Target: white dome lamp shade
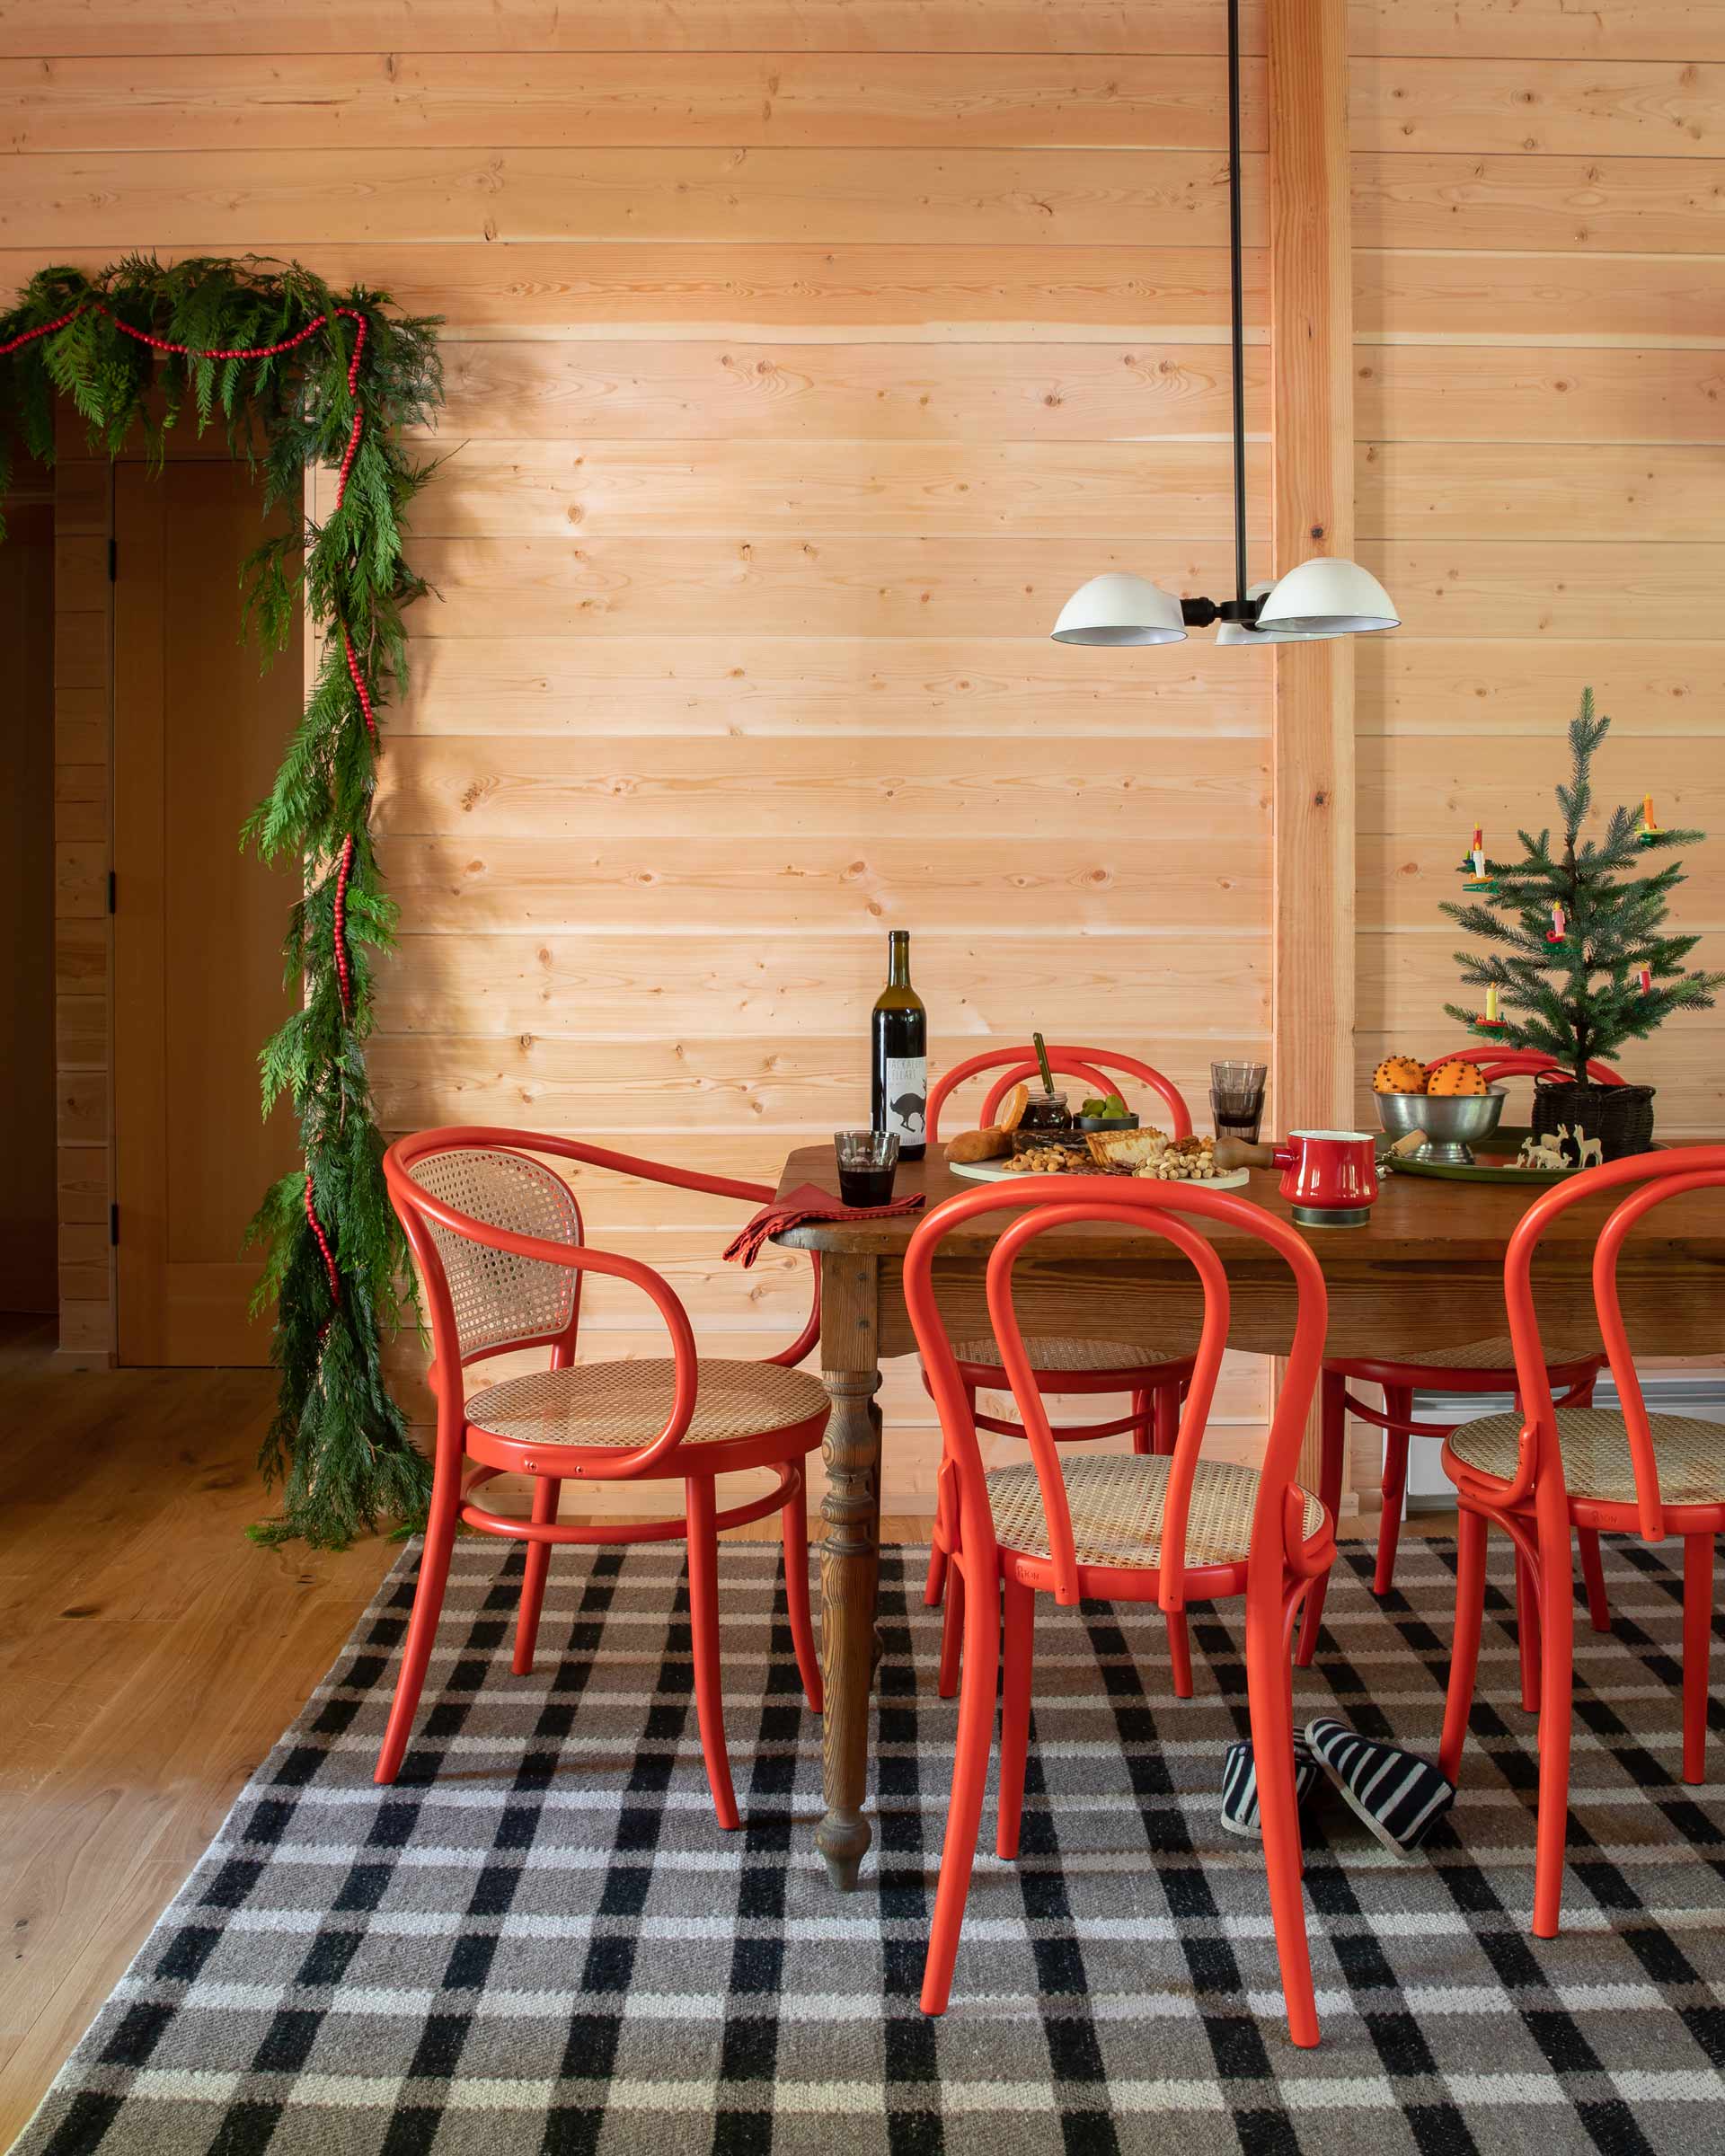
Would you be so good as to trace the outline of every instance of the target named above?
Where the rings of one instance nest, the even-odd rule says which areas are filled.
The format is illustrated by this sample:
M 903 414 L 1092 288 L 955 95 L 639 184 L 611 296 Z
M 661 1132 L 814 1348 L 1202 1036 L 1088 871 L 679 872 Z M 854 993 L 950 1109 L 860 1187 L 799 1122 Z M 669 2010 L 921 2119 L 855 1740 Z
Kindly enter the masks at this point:
M 1400 625 L 1392 599 L 1377 579 L 1357 563 L 1340 557 L 1321 557 L 1304 562 L 1285 575 L 1269 590 L 1259 614 L 1259 633 L 1264 641 L 1286 638 L 1304 640 L 1393 630 Z
M 1180 599 L 1145 579 L 1127 573 L 1109 572 L 1088 580 L 1066 601 L 1051 632 L 1053 641 L 1086 646 L 1156 645 L 1182 641 L 1187 634 Z
M 1218 646 L 1261 645 L 1325 640 L 1330 632 L 1287 627 L 1263 627 L 1225 619 L 1217 627 L 1216 641 Z M 1250 587 L 1246 596 L 1260 606 L 1274 588 L 1269 582 L 1259 582 Z

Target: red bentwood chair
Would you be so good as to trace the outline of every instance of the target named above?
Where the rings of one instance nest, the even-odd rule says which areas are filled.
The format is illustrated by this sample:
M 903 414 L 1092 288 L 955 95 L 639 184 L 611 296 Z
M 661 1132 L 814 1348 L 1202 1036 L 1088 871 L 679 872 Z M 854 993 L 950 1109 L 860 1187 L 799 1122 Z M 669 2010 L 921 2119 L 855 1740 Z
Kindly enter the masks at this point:
M 1044 1395 L 1130 1394 L 1130 1413 L 1106 1423 L 1062 1426 L 1055 1434 L 1060 1443 L 1084 1442 L 1131 1432 L 1135 1453 L 1170 1453 L 1180 1407 L 1193 1369 L 1190 1345 L 1171 1343 L 1165 1352 L 1105 1338 L 1040 1335 L 1029 1343 L 1039 1390 Z M 1176 1137 L 1190 1136 L 1191 1125 L 1185 1101 L 1173 1082 L 1145 1063 L 1113 1050 L 1056 1045 L 1046 1049 L 1052 1072 L 1079 1079 L 1100 1096 L 1115 1091 L 1114 1072 L 1148 1086 L 1163 1102 Z M 1040 1067 L 1031 1045 L 984 1050 L 945 1071 L 931 1090 L 926 1110 L 928 1143 L 938 1143 L 941 1109 L 959 1087 L 983 1071 L 995 1071 L 978 1125 L 993 1124 L 1008 1092 L 1020 1082 L 1039 1082 Z M 1002 1386 L 1002 1367 L 996 1342 L 983 1337 L 960 1342 L 954 1350 L 978 1427 L 1003 1436 L 1023 1436 L 1022 1424 L 975 1411 L 977 1392 Z M 938 1501 L 924 1601 L 932 1607 L 942 1602 L 947 1582 L 949 1533 Z M 948 1601 L 939 1679 L 940 1696 L 950 1697 L 955 1692 L 962 1621 L 960 1603 Z M 1177 1695 L 1191 1696 L 1190 1663 L 1183 1617 L 1170 1615 L 1169 1632 Z
M 663 1277 L 641 1261 L 588 1247 L 574 1192 L 536 1153 L 757 1204 L 773 1195 L 761 1186 L 685 1171 L 539 1133 L 465 1127 L 428 1130 L 392 1144 L 384 1159 L 387 1187 L 418 1264 L 429 1314 L 438 1416 L 433 1492 L 402 1664 L 375 1779 L 393 1782 L 408 1743 L 438 1620 L 456 1524 L 527 1543 L 512 1669 L 530 1672 L 552 1545 L 602 1544 L 686 1539 L 697 1717 L 706 1772 L 721 1827 L 739 1825 L 723 1728 L 717 1599 L 717 1532 L 780 1511 L 790 1625 L 805 1695 L 817 1714 L 823 1701 L 810 1615 L 803 1458 L 821 1444 L 830 1404 L 818 1379 L 796 1368 L 818 1339 L 818 1303 L 800 1337 L 779 1355 L 763 1362 L 699 1357 L 684 1305 Z M 670 1357 L 574 1365 L 582 1278 L 590 1272 L 633 1283 L 651 1300 L 670 1335 Z M 562 1481 L 643 1481 L 683 1480 L 687 1515 L 641 1524 L 563 1522 L 558 1515 Z M 550 1348 L 550 1367 L 463 1397 L 466 1365 L 526 1346 Z M 531 1520 L 499 1515 L 473 1502 L 473 1492 L 501 1472 L 535 1479 Z M 721 1473 L 770 1466 L 778 1477 L 773 1491 L 721 1515 L 716 1511 L 715 1478 Z
M 924 2011 L 938 2015 L 948 2002 L 975 1851 L 992 1737 L 1004 1604 L 998 1855 L 1011 1860 L 1018 1850 L 1029 1731 L 1035 1595 L 1045 1590 L 1067 1607 L 1085 1597 L 1155 1603 L 1170 1616 L 1182 1615 L 1187 1599 L 1245 1595 L 1247 1688 L 1269 1892 L 1290 2032 L 1296 2045 L 1315 2045 L 1318 2030 L 1305 1931 L 1293 1764 L 1290 1632 L 1300 1603 L 1334 1559 L 1332 1526 L 1319 1500 L 1294 1480 L 1328 1314 L 1322 1272 L 1310 1249 L 1291 1228 L 1254 1204 L 1195 1186 L 1077 1176 L 1046 1192 L 998 1184 L 947 1200 L 916 1229 L 903 1265 L 906 1302 L 941 1417 L 954 1577 L 965 1582 L 963 1668 L 952 1787 L 922 1995 Z M 1171 1455 L 1070 1456 L 1057 1447 L 1013 1300 L 1013 1267 L 1039 1235 L 1086 1221 L 1162 1236 L 1190 1261 L 1204 1290 L 1204 1317 L 1189 1392 Z M 1229 1292 L 1222 1259 L 1186 1215 L 1225 1224 L 1269 1246 L 1293 1270 L 1299 1303 L 1286 1377 L 1260 1471 L 1201 1457 L 1201 1445 L 1229 1326 Z M 1023 1418 L 1030 1461 L 984 1472 L 970 1391 L 939 1315 L 932 1278 L 943 1237 L 979 1215 L 1005 1209 L 1022 1213 L 999 1237 L 986 1268 L 986 1299 L 1006 1377 Z
M 1346 1418 L 1349 1412 L 1385 1433 L 1379 1537 L 1372 1592 L 1383 1595 L 1393 1587 L 1406 1485 L 1410 1438 L 1446 1439 L 1457 1426 L 1413 1419 L 1415 1389 L 1481 1394 L 1513 1392 L 1517 1384 L 1514 1354 L 1508 1336 L 1496 1336 L 1410 1362 L 1367 1356 L 1327 1358 L 1319 1390 L 1322 1454 L 1319 1492 L 1334 1517 L 1340 1503 L 1345 1461 Z M 1535 1050 L 1482 1051 L 1476 1047 L 1447 1052 L 1427 1065 L 1428 1075 L 1447 1062 L 1465 1057 L 1478 1061 L 1488 1084 L 1515 1076 L 1567 1077 L 1551 1056 Z M 1546 1376 L 1546 1389 L 1561 1393 L 1561 1407 L 1588 1406 L 1604 1358 L 1598 1348 L 1561 1346 Z M 1531 1712 L 1536 1704 L 1538 1685 L 1537 1639 L 1520 1559 L 1517 1560 L 1524 1707 Z M 1592 1625 L 1599 1632 L 1610 1628 L 1597 1533 L 1583 1528 L 1578 1537 Z M 1307 1603 L 1296 1657 L 1299 1666 L 1314 1660 L 1327 1583 L 1321 1583 Z M 1381 1412 L 1348 1391 L 1349 1380 L 1376 1384 L 1384 1402 Z M 1597 1084 L 1622 1084 L 1620 1075 L 1605 1064 L 1589 1063 L 1588 1076 Z
M 1442 1465 L 1456 1486 L 1460 1509 L 1456 1621 L 1440 1757 L 1443 1773 L 1456 1780 L 1474 1685 L 1482 1619 L 1484 1553 L 1488 1525 L 1503 1528 L 1526 1562 L 1537 1600 L 1541 1639 L 1540 1776 L 1533 1931 L 1546 1939 L 1558 1933 L 1564 1864 L 1571 1719 L 1573 1613 L 1570 1579 L 1570 1527 L 1637 1533 L 1650 1545 L 1672 1533 L 1684 1537 L 1683 1680 L 1683 1779 L 1691 1785 L 1703 1780 L 1715 1536 L 1725 1525 L 1725 1424 L 1647 1413 L 1620 1310 L 1616 1270 L 1626 1234 L 1657 1206 L 1682 1193 L 1725 1187 L 1725 1145 L 1712 1144 L 1628 1157 L 1587 1171 L 1544 1194 L 1521 1219 L 1508 1246 L 1504 1286 L 1525 1412 L 1483 1418 L 1460 1427 L 1446 1443 Z M 1596 1307 L 1621 1412 L 1552 1404 L 1543 1381 L 1545 1361 L 1531 1286 L 1531 1265 L 1540 1240 L 1569 1207 L 1633 1183 L 1642 1185 L 1616 1205 L 1598 1237 L 1592 1270 Z

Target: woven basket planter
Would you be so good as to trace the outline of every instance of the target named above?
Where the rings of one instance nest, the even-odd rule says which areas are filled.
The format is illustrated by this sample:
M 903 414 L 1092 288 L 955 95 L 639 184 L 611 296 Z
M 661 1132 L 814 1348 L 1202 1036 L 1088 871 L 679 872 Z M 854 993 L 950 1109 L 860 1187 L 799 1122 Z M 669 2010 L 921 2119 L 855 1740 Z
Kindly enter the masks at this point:
M 1531 1127 L 1537 1137 L 1555 1137 L 1560 1127 L 1578 1130 L 1582 1137 L 1600 1141 L 1604 1160 L 1610 1161 L 1647 1152 L 1652 1147 L 1654 1087 L 1641 1085 L 1610 1086 L 1541 1079 L 1535 1083 Z

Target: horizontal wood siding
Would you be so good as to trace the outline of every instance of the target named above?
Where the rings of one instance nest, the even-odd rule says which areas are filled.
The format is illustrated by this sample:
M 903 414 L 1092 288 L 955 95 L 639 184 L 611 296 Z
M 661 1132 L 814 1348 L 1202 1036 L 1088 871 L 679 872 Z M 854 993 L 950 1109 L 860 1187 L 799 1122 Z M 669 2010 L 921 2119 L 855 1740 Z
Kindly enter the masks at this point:
M 784 1152 L 865 1112 L 865 1026 L 891 926 L 908 926 L 939 1064 L 1038 1027 L 1146 1056 L 1201 1102 L 1210 1056 L 1268 1046 L 1269 667 L 1199 640 L 1163 655 L 1063 650 L 1046 632 L 1073 587 L 1111 565 L 1215 592 L 1231 573 L 1224 12 L 1210 0 L 1141 10 L 1095 0 L 852 0 L 501 6 L 299 0 L 246 14 L 225 0 L 0 0 L 1 278 L 60 258 L 94 265 L 128 250 L 287 252 L 445 318 L 447 463 L 416 506 L 412 557 L 439 593 L 409 614 L 414 681 L 389 726 L 376 829 L 406 931 L 383 983 L 372 1068 L 391 1128 L 474 1118 L 624 1138 L 644 1153 L 771 1181 Z M 737 1207 L 589 1176 L 581 1187 L 593 1235 L 665 1266 L 709 1344 L 737 1354 L 779 1345 L 801 1318 L 805 1261 L 771 1257 L 747 1276 L 719 1259 Z M 1247 8 L 1248 364 L 1255 547 L 1269 540 L 1262 22 Z M 889 1509 L 928 1504 L 937 1442 L 915 1369 L 900 1364 L 887 1382 Z M 640 1297 L 595 1289 L 593 1353 L 654 1353 L 661 1338 Z M 1250 1454 L 1263 1427 L 1264 1370 L 1241 1361 L 1218 1401 L 1216 1445 Z M 98 1008 L 103 923 L 68 919 L 63 964 Z M 64 840 L 106 835 L 83 798 L 66 802 Z
M 1453 953 L 1461 938 L 1436 907 L 1459 892 L 1455 864 L 1474 822 L 1498 851 L 1554 818 L 1552 786 L 1567 770 L 1562 731 L 1586 684 L 1615 725 L 1596 772 L 1602 799 L 1634 802 L 1651 791 L 1662 820 L 1709 828 L 1673 908 L 1678 924 L 1703 933 L 1698 963 L 1725 964 L 1725 642 L 1707 592 L 1725 563 L 1719 512 L 1725 442 L 1725 8 L 1669 4 L 1582 13 L 1554 0 L 1469 0 L 1433 12 L 1384 3 L 1353 8 L 1358 433 L 1355 499 L 1362 553 L 1402 603 L 1404 633 L 1361 652 L 1358 678 L 1359 1068 L 1392 1049 L 1429 1056 L 1456 1044 L 1442 1003 L 1461 998 Z M 1624 1074 L 1657 1084 L 1659 1129 L 1667 1137 L 1716 1135 L 1721 1125 L 1725 1022 L 1712 1012 L 1677 1020 L 1623 1055 Z

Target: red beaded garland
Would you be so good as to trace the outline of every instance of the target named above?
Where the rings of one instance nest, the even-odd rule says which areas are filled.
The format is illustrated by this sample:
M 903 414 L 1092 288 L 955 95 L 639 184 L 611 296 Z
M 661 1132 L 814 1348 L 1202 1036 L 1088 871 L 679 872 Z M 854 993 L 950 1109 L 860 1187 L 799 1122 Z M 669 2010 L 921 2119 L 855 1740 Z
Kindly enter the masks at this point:
M 352 999 L 349 964 L 346 943 L 346 912 L 347 892 L 356 846 L 355 837 L 350 833 L 344 841 L 336 885 L 333 911 L 333 950 L 344 1015 L 351 1012 Z
M 342 505 L 350 472 L 358 448 L 363 422 L 363 411 L 356 410 L 347 447 L 340 469 L 335 506 L 339 509 Z
M 348 376 L 348 385 L 350 396 L 356 393 L 362 356 L 368 330 L 368 323 L 364 314 L 357 310 L 339 308 L 336 313 L 353 320 L 357 325 L 355 342 Z
M 317 1241 L 323 1259 L 332 1296 L 339 1303 L 341 1298 L 341 1278 L 331 1246 L 314 1209 L 312 1175 L 308 1165 L 305 1184 L 305 1209 L 307 1221 Z
M 343 639 L 347 665 L 357 693 L 368 732 L 375 744 L 377 738 L 377 730 L 367 685 L 359 668 L 350 635 L 344 627 Z
M 267 347 L 198 349 L 157 337 L 124 322 L 103 302 L 82 304 L 55 321 L 22 333 L 0 348 L 0 357 L 77 321 L 93 305 L 124 334 L 158 351 L 208 359 L 259 358 L 281 355 L 307 340 L 330 320 L 329 314 L 319 314 L 293 337 Z M 359 325 L 349 376 L 349 393 L 355 390 L 367 324 L 358 310 L 337 306 L 335 315 L 355 321 Z
M 4 357 L 31 342 L 54 332 L 77 320 L 86 309 L 82 305 L 52 322 L 19 335 L 0 347 L 0 357 Z

